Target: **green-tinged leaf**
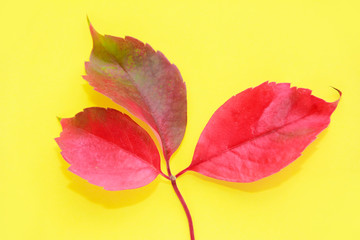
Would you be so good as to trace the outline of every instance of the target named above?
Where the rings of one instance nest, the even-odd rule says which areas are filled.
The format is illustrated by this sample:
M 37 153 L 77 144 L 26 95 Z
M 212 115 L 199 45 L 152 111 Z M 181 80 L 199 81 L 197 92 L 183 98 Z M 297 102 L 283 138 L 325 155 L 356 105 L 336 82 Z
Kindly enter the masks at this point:
M 93 40 L 93 49 L 90 57 L 90 61 L 85 63 L 87 75 L 83 77 L 99 92 L 107 96 L 125 108 L 134 115 L 148 124 L 153 130 L 162 146 L 163 152 L 166 160 L 169 160 L 171 156 L 180 144 L 183 138 L 185 131 L 187 119 L 187 109 L 186 88 L 179 71 L 176 66 L 170 63 L 161 52 L 153 50 L 150 45 L 141 42 L 131 37 L 120 38 L 106 35 L 99 35 L 90 23 L 90 29 Z

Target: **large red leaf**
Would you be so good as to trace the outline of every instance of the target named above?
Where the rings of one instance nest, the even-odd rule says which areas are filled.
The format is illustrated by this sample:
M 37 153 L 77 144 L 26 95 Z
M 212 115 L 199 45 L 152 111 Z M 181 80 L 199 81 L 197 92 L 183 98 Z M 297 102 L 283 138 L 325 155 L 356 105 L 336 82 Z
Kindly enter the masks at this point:
M 119 190 L 137 188 L 146 185 L 155 179 L 160 172 L 160 159 L 158 151 L 154 143 L 148 133 L 127 116 L 113 109 L 95 108 L 89 108 L 77 114 L 74 118 L 64 119 L 61 120 L 63 131 L 60 136 L 56 141 L 62 150 L 62 154 L 65 160 L 71 164 L 69 170 L 87 180 L 91 183 L 103 187 L 107 190 Z
M 216 179 L 238 182 L 252 182 L 273 174 L 279 171 L 300 156 L 302 152 L 330 122 L 330 116 L 337 106 L 338 101 L 329 103 L 312 95 L 309 89 L 290 87 L 290 84 L 284 83 L 279 84 L 265 82 L 257 87 L 248 89 L 231 98 L 215 112 L 202 133 L 196 147 L 192 163 L 186 170 L 191 170 Z
M 162 146 L 165 159 L 168 160 L 181 143 L 185 132 L 187 117 L 187 109 L 186 88 L 179 71 L 176 66 L 170 63 L 161 52 L 155 51 L 149 46 L 132 37 L 119 38 L 107 35 L 103 36 L 96 32 L 90 24 L 90 28 L 93 40 L 93 49 L 90 57 L 90 61 L 85 64 L 87 75 L 83 77 L 99 92 L 109 97 L 115 102 L 126 108 L 131 113 L 151 126 Z

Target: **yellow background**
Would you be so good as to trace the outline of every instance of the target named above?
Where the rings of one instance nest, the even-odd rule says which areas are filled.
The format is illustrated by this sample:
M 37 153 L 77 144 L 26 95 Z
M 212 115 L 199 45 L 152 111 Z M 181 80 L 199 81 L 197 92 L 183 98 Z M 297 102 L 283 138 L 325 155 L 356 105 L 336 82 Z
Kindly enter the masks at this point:
M 234 239 L 249 240 L 360 239 L 360 107 L 360 1 L 277 1 L 197 1 L 193 0 L 181 1 L 63 1 L 33 1 L 2 1 L 0 7 L 0 101 L 1 105 L 0 136 L 0 239 L 65 240 L 123 239 L 146 240 L 189 240 L 187 222 L 182 209 L 168 181 L 160 177 L 148 186 L 138 189 L 119 192 L 109 192 L 90 184 L 66 170 L 68 165 L 62 158 L 54 139 L 62 130 L 55 116 L 71 117 L 84 108 L 94 106 L 119 108 L 105 97 L 94 91 L 81 77 L 84 73 L 84 61 L 88 60 L 92 45 L 86 19 L 87 14 L 99 32 L 123 37 L 129 35 L 148 43 L 165 54 L 169 60 L 178 66 L 187 85 L 188 93 L 188 126 L 184 141 L 170 162 L 174 173 L 178 172 L 189 164 L 200 133 L 214 111 L 233 95 L 249 87 L 253 87 L 265 81 L 288 82 L 295 86 L 313 89 L 315 95 L 330 101 L 337 100 L 337 93 L 328 86 L 336 87 L 343 91 L 343 96 L 330 125 L 297 161 L 277 174 L 254 183 L 246 184 L 226 183 L 206 178 L 194 173 L 188 173 L 177 180 L 193 216 L 197 240 Z

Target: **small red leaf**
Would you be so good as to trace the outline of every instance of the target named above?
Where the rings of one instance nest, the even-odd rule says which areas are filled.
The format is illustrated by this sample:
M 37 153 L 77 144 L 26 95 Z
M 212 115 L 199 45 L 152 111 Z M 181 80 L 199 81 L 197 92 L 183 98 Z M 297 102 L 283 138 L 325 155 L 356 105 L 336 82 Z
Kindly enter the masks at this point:
M 168 160 L 178 147 L 182 141 L 185 131 L 187 119 L 187 111 L 186 88 L 179 71 L 174 64 L 170 63 L 161 52 L 152 50 L 151 46 L 131 37 L 119 38 L 107 35 L 103 36 L 96 32 L 90 23 L 90 28 L 93 41 L 93 49 L 90 57 L 90 61 L 85 64 L 87 75 L 83 77 L 99 92 L 109 97 L 115 102 L 126 108 L 130 112 L 151 126 L 162 146 L 165 159 Z
M 78 113 L 75 117 L 61 120 L 63 131 L 60 136 L 56 141 L 62 150 L 62 154 L 65 160 L 71 164 L 69 170 L 87 180 L 91 183 L 103 187 L 107 190 L 119 190 L 137 188 L 146 185 L 155 179 L 160 172 L 160 159 L 158 151 L 154 143 L 148 133 L 127 116 L 113 109 L 95 108 L 87 108 L 82 112 Z
M 215 112 L 202 133 L 196 148 L 192 163 L 187 170 L 191 170 L 213 178 L 236 182 L 252 182 L 273 174 L 279 171 L 300 156 L 302 152 L 330 122 L 330 117 L 337 105 L 338 101 L 330 103 L 311 95 L 311 90 L 294 87 L 290 88 L 290 84 L 284 83 L 279 84 L 265 82 L 257 87 L 248 89 L 231 98 Z

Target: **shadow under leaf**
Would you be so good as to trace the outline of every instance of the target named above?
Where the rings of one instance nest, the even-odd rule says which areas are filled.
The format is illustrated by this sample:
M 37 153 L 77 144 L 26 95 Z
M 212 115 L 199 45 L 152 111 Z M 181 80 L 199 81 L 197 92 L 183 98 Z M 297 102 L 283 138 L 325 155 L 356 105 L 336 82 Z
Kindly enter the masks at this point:
M 70 182 L 68 186 L 69 189 L 77 193 L 94 203 L 102 205 L 105 207 L 110 209 L 115 208 L 119 208 L 128 206 L 133 205 L 144 200 L 152 194 L 156 189 L 158 185 L 161 180 L 159 177 L 149 184 L 143 187 L 135 189 L 118 191 L 108 191 L 98 186 L 94 185 L 90 183 L 73 173 L 68 170 L 69 165 L 62 157 L 59 150 L 57 149 L 58 154 L 61 165 L 61 169 Z

